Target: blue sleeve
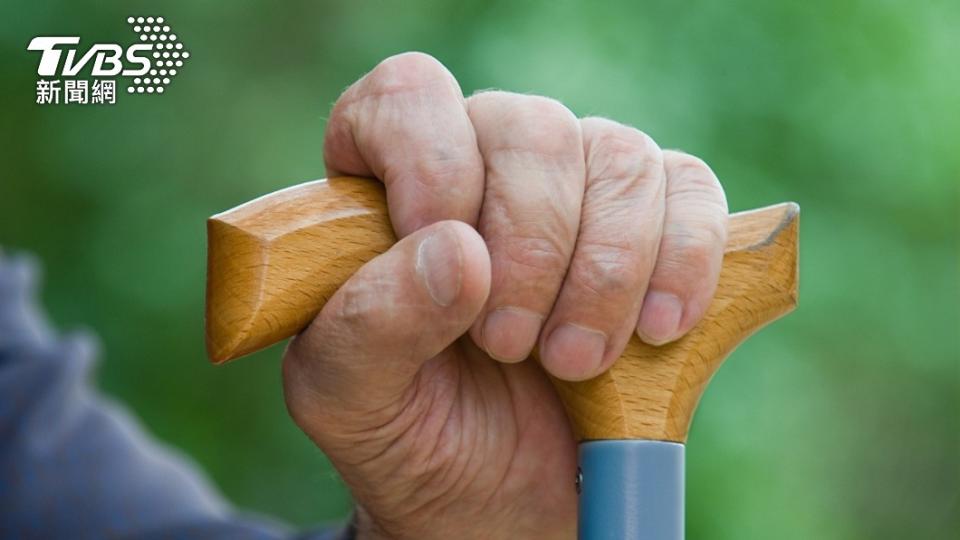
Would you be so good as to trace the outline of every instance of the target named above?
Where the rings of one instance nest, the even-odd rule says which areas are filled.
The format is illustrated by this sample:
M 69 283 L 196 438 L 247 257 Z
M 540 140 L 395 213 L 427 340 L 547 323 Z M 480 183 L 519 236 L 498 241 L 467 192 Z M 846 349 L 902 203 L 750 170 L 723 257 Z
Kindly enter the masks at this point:
M 193 464 L 184 456 L 153 441 L 124 409 L 102 397 L 90 384 L 90 373 L 96 352 L 95 341 L 86 335 L 58 336 L 45 322 L 34 302 L 35 267 L 27 258 L 0 255 L 0 517 L 0 539 L 64 538 L 125 538 L 276 539 L 303 538 L 335 540 L 353 537 L 352 530 L 298 533 L 263 518 L 245 517 L 234 512 Z

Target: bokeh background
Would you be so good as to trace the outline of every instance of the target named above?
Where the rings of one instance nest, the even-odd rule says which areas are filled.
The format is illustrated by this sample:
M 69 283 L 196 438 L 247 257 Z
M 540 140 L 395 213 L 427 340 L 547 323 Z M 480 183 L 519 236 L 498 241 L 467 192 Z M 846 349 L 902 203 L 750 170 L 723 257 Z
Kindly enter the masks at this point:
M 227 367 L 214 368 L 205 361 L 202 338 L 206 217 L 269 191 L 323 175 L 322 135 L 328 110 L 340 91 L 386 56 L 406 50 L 429 51 L 454 71 L 466 93 L 493 87 L 555 96 L 581 115 L 605 115 L 644 129 L 664 146 L 681 148 L 707 159 L 724 183 L 733 211 L 791 199 L 802 206 L 801 308 L 743 345 L 719 372 L 702 402 L 688 445 L 688 536 L 715 539 L 867 539 L 954 538 L 960 527 L 960 256 L 960 3 L 955 1 L 763 0 L 603 2 L 533 1 L 279 2 L 269 0 L 141 2 L 13 1 L 0 5 L 0 245 L 36 253 L 46 267 L 44 299 L 54 320 L 65 329 L 90 329 L 100 335 L 103 348 L 97 379 L 104 391 L 129 406 L 158 438 L 192 456 L 237 506 L 300 525 L 342 519 L 352 508 L 348 494 L 324 458 L 287 418 L 280 395 L 278 346 Z M 116 107 L 42 107 L 34 104 L 38 55 L 25 49 L 35 35 L 81 35 L 85 42 L 130 42 L 127 15 L 163 15 L 194 55 L 162 96 L 120 96 Z

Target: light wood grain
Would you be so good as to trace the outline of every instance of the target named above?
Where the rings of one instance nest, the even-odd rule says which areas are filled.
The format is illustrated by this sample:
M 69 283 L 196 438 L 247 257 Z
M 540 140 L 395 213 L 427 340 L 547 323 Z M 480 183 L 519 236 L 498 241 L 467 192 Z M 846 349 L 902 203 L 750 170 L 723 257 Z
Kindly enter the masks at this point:
M 335 178 L 298 185 L 265 196 L 208 219 L 207 348 L 212 362 L 221 363 L 248 354 L 288 337 L 304 328 L 341 284 L 363 264 L 389 248 L 396 240 L 388 218 L 383 187 L 375 181 L 355 178 Z M 736 345 L 759 328 L 794 308 L 797 298 L 798 206 L 788 203 L 731 215 L 728 239 L 718 291 L 703 321 L 683 339 L 662 347 L 651 347 L 634 338 L 613 368 L 593 380 L 576 383 L 554 381 L 579 439 L 641 439 L 685 441 L 694 410 L 711 376 Z
M 799 208 L 792 202 L 730 215 L 728 240 L 717 291 L 704 319 L 688 334 L 674 343 L 658 347 L 647 345 L 634 336 L 619 359 L 610 370 L 591 380 L 580 382 L 553 381 L 564 404 L 578 440 L 615 439 L 643 439 L 685 442 L 695 409 L 710 379 L 723 361 L 738 344 L 764 325 L 789 312 L 796 306 L 798 290 L 798 226 Z
M 333 178 L 298 185 L 267 195 L 210 218 L 207 223 L 208 249 L 206 312 L 206 342 L 208 354 L 213 362 L 221 363 L 256 351 L 293 335 L 305 327 L 340 285 L 365 263 L 394 244 L 396 240 L 389 220 L 382 186 L 373 180 L 354 178 Z

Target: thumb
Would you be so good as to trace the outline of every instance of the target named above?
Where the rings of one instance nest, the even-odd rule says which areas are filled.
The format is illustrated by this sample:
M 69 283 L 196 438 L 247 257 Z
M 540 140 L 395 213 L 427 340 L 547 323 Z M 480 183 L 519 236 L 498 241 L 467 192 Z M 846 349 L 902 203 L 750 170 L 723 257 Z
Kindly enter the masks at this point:
M 323 419 L 343 421 L 343 413 L 356 413 L 371 421 L 383 421 L 383 418 L 369 418 L 377 413 L 387 413 L 399 403 L 423 363 L 441 352 L 468 330 L 486 301 L 490 284 L 490 260 L 485 244 L 477 232 L 463 222 L 443 221 L 424 228 L 402 239 L 389 250 L 366 264 L 335 293 L 309 327 L 292 341 L 284 356 L 283 375 L 287 406 L 297 423 L 313 437 L 318 434 L 308 427 Z

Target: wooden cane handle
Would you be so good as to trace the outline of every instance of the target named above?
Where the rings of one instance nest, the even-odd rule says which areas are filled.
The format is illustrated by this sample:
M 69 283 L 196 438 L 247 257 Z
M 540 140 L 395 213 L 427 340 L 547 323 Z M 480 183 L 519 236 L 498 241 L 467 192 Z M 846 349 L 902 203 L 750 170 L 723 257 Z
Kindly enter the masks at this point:
M 388 217 L 384 191 L 377 181 L 355 178 L 332 178 L 299 185 L 269 194 L 208 219 L 208 255 L 206 333 L 207 352 L 214 363 L 222 363 L 259 350 L 297 333 L 309 323 L 340 285 L 367 261 L 385 251 L 397 241 Z M 682 339 L 661 347 L 648 346 L 633 336 L 620 359 L 609 371 L 584 383 L 553 380 L 579 439 L 646 439 L 684 442 L 695 407 L 711 376 L 736 345 L 765 324 L 794 309 L 797 298 L 797 252 L 799 207 L 791 202 L 731 215 L 726 249 L 718 289 L 704 319 Z

